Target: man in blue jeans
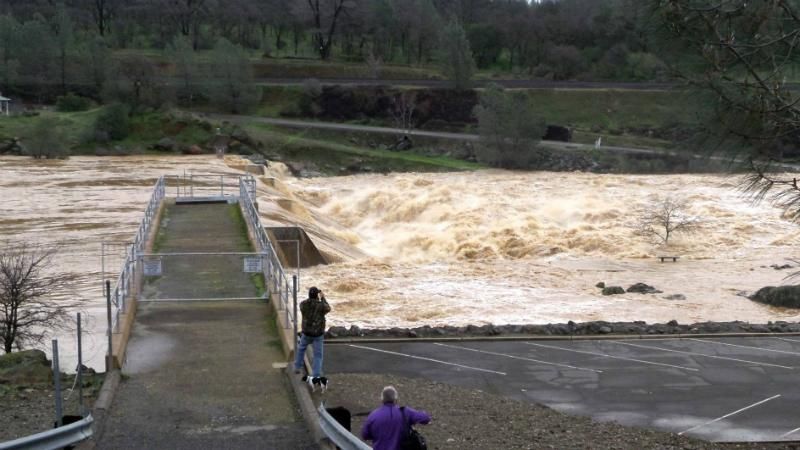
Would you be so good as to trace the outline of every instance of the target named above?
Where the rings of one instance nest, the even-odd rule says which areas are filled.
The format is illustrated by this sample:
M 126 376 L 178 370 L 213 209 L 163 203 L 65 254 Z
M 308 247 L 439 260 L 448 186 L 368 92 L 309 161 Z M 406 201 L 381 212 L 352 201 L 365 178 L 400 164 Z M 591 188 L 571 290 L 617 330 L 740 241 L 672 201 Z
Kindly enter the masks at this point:
M 323 389 L 327 386 L 327 380 L 322 379 L 323 349 L 323 342 L 325 330 L 325 315 L 332 310 L 324 296 L 323 292 L 316 287 L 310 287 L 308 298 L 300 303 L 300 309 L 302 316 L 302 331 L 295 357 L 294 367 L 296 375 L 301 373 L 305 352 L 310 343 L 313 349 L 312 375 L 308 380 L 313 389 L 315 384 L 322 385 Z

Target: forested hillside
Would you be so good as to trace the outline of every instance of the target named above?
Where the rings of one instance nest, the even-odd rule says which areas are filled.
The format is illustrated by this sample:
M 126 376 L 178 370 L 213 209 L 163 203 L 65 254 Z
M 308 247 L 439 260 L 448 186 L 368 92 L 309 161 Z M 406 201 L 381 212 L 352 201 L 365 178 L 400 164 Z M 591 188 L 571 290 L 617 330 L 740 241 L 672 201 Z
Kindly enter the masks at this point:
M 528 3 L 524 0 L 49 0 L 1 0 L 0 9 L 0 83 L 5 86 L 20 85 L 93 86 L 98 92 L 107 80 L 135 74 L 141 79 L 169 68 L 171 75 L 185 75 L 186 52 L 199 51 L 200 60 L 210 61 L 223 38 L 226 53 L 240 54 L 255 63 L 265 60 L 313 60 L 364 65 L 367 70 L 351 72 L 356 75 L 368 73 L 376 77 L 398 65 L 430 70 L 408 71 L 405 76 L 441 77 L 442 66 L 447 67 L 447 40 L 459 35 L 447 31 L 452 26 L 458 27 L 466 39 L 476 68 L 491 77 L 533 77 L 546 79 L 657 80 L 668 76 L 667 66 L 654 52 L 648 28 L 648 2 L 633 0 L 565 0 Z M 275 76 L 281 72 L 273 70 L 254 75 Z M 291 68 L 285 73 L 303 76 L 302 72 Z

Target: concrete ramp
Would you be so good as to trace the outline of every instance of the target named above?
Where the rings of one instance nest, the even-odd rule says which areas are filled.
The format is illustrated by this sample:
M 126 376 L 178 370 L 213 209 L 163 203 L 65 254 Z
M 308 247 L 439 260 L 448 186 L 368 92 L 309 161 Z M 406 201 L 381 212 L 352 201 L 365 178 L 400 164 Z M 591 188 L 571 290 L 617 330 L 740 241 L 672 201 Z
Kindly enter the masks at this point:
M 297 262 L 298 244 L 299 246 L 300 267 L 305 268 L 328 263 L 311 239 L 303 229 L 299 227 L 265 227 L 266 232 L 274 247 L 282 265 L 285 267 L 298 267 Z
M 103 431 L 94 436 L 95 449 L 168 449 L 172 450 L 229 449 L 318 449 L 297 410 L 283 368 L 287 364 L 273 312 L 266 301 L 252 299 L 260 296 L 261 276 L 245 272 L 238 254 L 254 252 L 238 205 L 216 204 L 196 204 L 180 205 L 166 203 L 153 247 L 163 259 L 163 275 L 146 277 L 144 290 L 151 300 L 139 303 L 121 381 L 107 414 Z M 168 301 L 169 298 L 202 299 L 207 301 Z

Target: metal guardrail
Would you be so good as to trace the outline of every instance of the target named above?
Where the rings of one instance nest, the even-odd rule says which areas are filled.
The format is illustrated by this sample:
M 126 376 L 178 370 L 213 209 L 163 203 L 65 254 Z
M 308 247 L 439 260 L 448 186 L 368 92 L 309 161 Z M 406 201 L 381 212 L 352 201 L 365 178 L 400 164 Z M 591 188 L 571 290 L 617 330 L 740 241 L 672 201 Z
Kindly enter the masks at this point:
M 91 437 L 93 433 L 92 429 L 93 417 L 90 415 L 77 422 L 50 430 L 10 441 L 0 443 L 0 450 L 51 450 L 63 448 L 80 442 Z
M 127 311 L 127 302 L 133 291 L 134 279 L 141 263 L 138 254 L 142 253 L 156 214 L 165 195 L 166 187 L 165 179 L 162 175 L 154 186 L 152 194 L 133 242 L 126 250 L 126 255 L 119 276 L 111 293 L 111 298 L 114 309 L 112 320 L 112 328 L 115 333 L 119 331 L 119 316 Z
M 263 254 L 265 259 L 263 270 L 266 285 L 271 292 L 278 296 L 278 308 L 283 316 L 284 327 L 289 328 L 295 323 L 294 310 L 292 303 L 292 286 L 262 225 L 255 204 L 256 199 L 255 180 L 253 176 L 245 176 L 240 178 L 240 187 L 239 200 L 244 212 L 245 219 L 254 234 L 258 252 Z
M 318 407 L 319 419 L 319 423 L 322 430 L 329 439 L 338 447 L 343 450 L 371 450 L 372 447 L 360 440 L 346 429 L 339 423 L 328 413 L 323 404 Z

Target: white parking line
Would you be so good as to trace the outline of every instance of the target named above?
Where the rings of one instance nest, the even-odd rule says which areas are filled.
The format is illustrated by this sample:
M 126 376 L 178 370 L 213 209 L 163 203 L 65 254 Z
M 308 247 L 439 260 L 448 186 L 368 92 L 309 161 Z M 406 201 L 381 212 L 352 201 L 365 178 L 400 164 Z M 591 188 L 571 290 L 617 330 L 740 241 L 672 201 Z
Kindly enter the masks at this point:
M 800 428 L 797 428 L 790 431 L 779 436 L 779 438 L 784 438 L 796 432 L 800 431 Z
M 772 397 L 765 399 L 753 404 L 735 411 L 713 420 L 700 424 L 688 429 L 678 433 L 678 435 L 682 435 L 708 425 L 724 419 L 739 413 L 772 400 L 780 397 L 781 395 L 779 394 Z
M 477 371 L 492 373 L 505 376 L 507 373 L 492 370 L 479 368 L 443 361 L 430 358 L 407 354 L 380 349 L 352 344 L 347 344 L 348 346 L 356 348 L 374 351 L 389 354 L 407 357 L 409 358 L 423 360 L 441 364 L 454 366 Z
M 630 358 L 611 355 L 603 353 L 571 349 L 561 347 L 542 344 L 527 342 L 523 342 L 528 345 L 559 350 L 570 352 L 586 354 L 605 357 L 615 359 L 630 361 L 646 364 L 676 368 L 691 371 L 698 371 L 700 369 L 662 363 L 654 362 Z
M 647 349 L 653 349 L 663 351 L 697 356 L 701 356 L 710 358 L 728 360 L 764 366 L 782 368 L 791 370 L 795 367 L 791 367 L 773 364 L 746 360 L 728 357 L 704 354 L 702 353 L 669 349 L 661 347 L 643 345 L 620 341 L 608 341 L 614 343 Z
M 515 359 L 534 362 L 542 364 L 568 368 L 585 371 L 588 371 L 598 373 L 602 373 L 602 370 L 583 368 L 566 364 L 551 362 L 505 354 L 465 347 L 450 345 L 439 343 L 433 343 L 437 345 L 444 347 L 470 351 L 492 355 L 500 356 Z
M 770 349 L 753 346 L 748 346 L 728 343 L 711 340 L 705 339 L 688 338 L 684 340 L 687 340 L 711 343 L 728 346 L 741 348 L 762 350 L 762 351 L 779 353 L 786 354 L 796 355 L 800 355 L 800 352 L 787 351 Z

